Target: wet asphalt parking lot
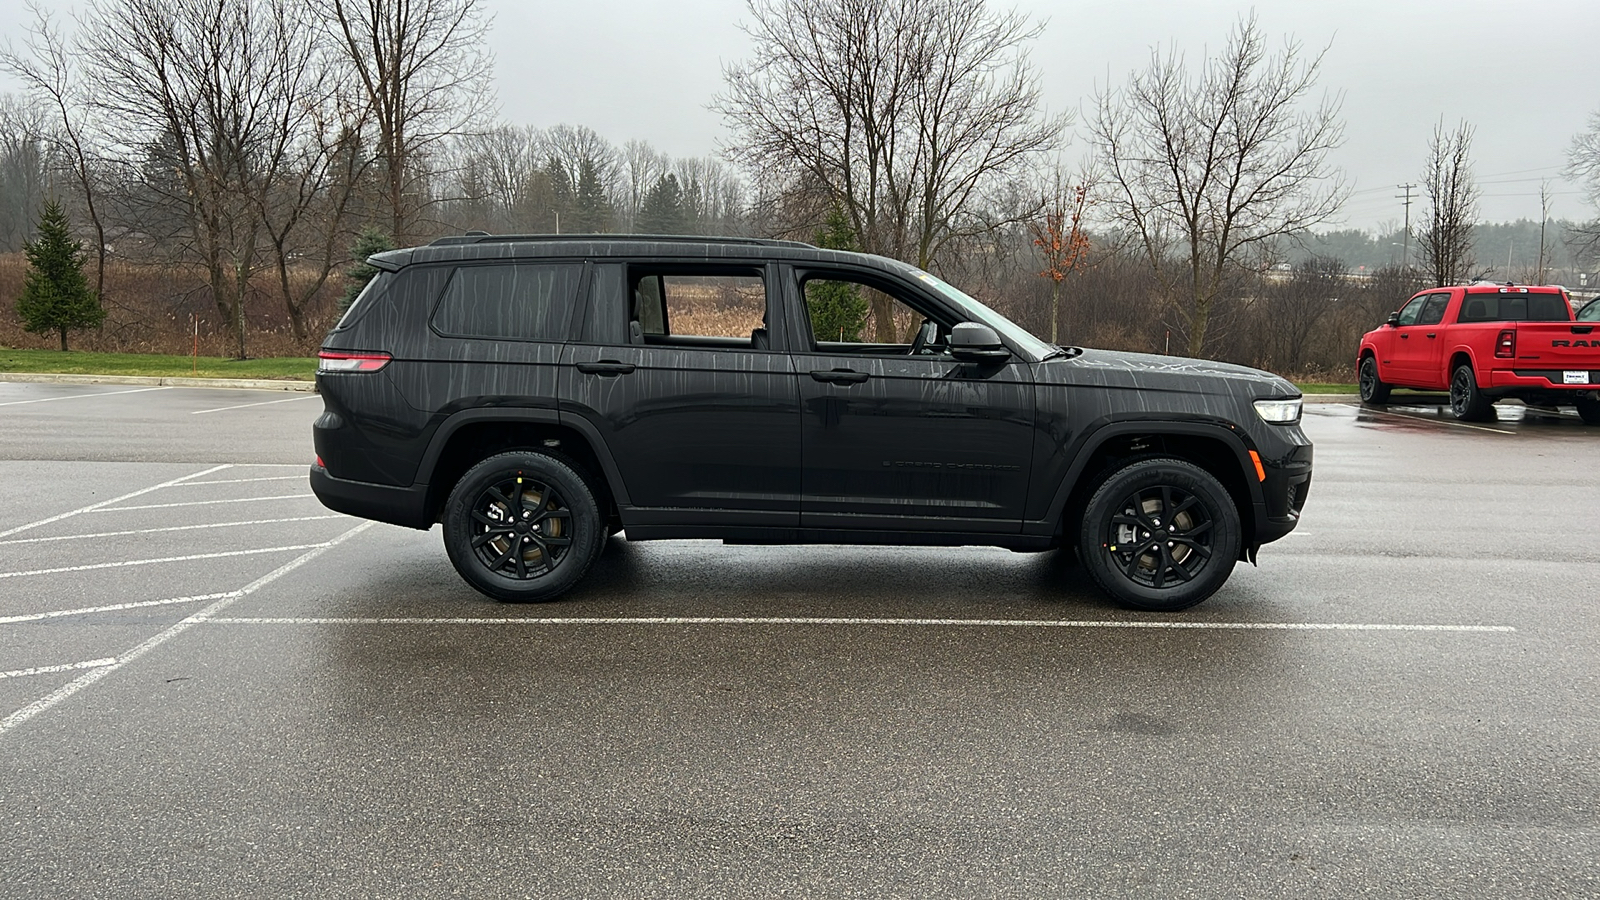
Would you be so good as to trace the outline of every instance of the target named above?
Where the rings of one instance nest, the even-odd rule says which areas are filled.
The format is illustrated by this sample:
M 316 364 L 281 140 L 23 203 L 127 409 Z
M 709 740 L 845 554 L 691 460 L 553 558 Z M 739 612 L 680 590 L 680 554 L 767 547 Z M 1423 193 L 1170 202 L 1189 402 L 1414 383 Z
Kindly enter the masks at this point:
M 1305 427 L 1317 443 L 1315 479 L 1302 525 L 1200 607 L 1179 615 L 1135 614 L 1110 605 L 1062 557 L 986 549 L 752 548 L 693 541 L 610 545 L 583 588 L 554 606 L 502 606 L 471 591 L 451 570 L 437 535 L 366 523 L 325 511 L 305 485 L 314 394 L 0 383 L 0 897 L 1596 897 L 1600 880 L 1600 429 L 1511 407 L 1488 426 L 1459 426 L 1433 407 L 1308 406 Z

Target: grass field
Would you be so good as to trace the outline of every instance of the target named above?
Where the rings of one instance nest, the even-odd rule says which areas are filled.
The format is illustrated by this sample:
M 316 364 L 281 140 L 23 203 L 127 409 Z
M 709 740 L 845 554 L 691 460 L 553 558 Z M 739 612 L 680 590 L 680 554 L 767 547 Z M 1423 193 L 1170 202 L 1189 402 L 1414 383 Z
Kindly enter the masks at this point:
M 0 348 L 0 372 L 141 376 L 313 380 L 317 359 L 295 357 L 240 360 L 201 356 L 197 365 L 191 356 L 15 349 Z

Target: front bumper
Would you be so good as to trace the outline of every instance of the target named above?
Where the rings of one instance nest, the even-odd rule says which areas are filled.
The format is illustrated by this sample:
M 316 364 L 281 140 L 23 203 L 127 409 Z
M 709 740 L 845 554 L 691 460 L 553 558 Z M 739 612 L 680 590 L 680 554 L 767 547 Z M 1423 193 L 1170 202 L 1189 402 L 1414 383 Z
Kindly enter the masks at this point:
M 1271 456 L 1261 453 L 1262 469 L 1266 477 L 1260 481 L 1262 499 L 1255 503 L 1255 543 L 1259 545 L 1272 542 L 1285 536 L 1297 526 L 1310 486 L 1312 475 L 1313 447 L 1296 425 L 1291 439 L 1284 450 Z

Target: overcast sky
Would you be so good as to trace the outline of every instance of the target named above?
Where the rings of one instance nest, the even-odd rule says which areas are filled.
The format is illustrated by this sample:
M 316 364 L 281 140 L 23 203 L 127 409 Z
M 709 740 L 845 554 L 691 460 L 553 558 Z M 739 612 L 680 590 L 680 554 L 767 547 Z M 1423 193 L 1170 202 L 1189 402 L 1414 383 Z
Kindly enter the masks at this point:
M 1331 157 L 1355 188 L 1343 216 L 1349 226 L 1370 229 L 1402 219 L 1396 184 L 1418 181 L 1432 128 L 1442 115 L 1448 126 L 1464 119 L 1476 127 L 1474 166 L 1483 194 L 1479 209 L 1484 220 L 1538 219 L 1540 180 L 1551 179 L 1556 217 L 1587 219 L 1595 214 L 1560 174 L 1571 138 L 1600 107 L 1600 0 L 1268 0 L 1254 4 L 1262 29 L 1275 40 L 1289 35 L 1311 48 L 1329 47 L 1319 85 L 1342 96 L 1347 140 Z M 724 130 L 706 104 L 721 89 L 723 65 L 748 56 L 748 41 L 737 25 L 745 16 L 744 0 L 599 0 L 582 3 L 535 0 L 483 0 L 496 19 L 491 33 L 501 116 L 508 121 L 544 126 L 562 123 L 587 125 L 617 144 L 638 137 L 675 156 L 715 153 Z M 1108 78 L 1118 84 L 1147 62 L 1151 47 L 1176 43 L 1192 62 L 1220 48 L 1234 23 L 1253 6 L 1217 0 L 1129 0 L 1077 3 L 1032 1 L 1016 6 L 1048 24 L 1031 49 L 1051 112 L 1077 111 Z M 9 37 L 31 19 L 21 0 L 0 0 L 0 29 Z M 1081 153 L 1085 141 L 1076 133 L 1066 153 Z M 46 7 L 66 12 L 74 5 L 46 0 Z M 0 90 L 16 90 L 16 84 L 0 75 Z

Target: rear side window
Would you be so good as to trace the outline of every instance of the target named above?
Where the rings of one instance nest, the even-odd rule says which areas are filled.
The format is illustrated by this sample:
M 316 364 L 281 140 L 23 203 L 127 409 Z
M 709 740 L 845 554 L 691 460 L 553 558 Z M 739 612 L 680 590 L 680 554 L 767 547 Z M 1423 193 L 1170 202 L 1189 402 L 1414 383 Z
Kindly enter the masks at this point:
M 581 264 L 501 263 L 458 267 L 453 274 L 434 313 L 433 328 L 445 335 L 494 339 L 538 341 L 562 341 L 567 340 L 574 302 L 582 270 Z
M 1441 323 L 1449 300 L 1449 294 L 1431 294 L 1426 297 L 1426 301 L 1418 317 L 1416 325 L 1429 326 Z
M 1541 293 L 1468 293 L 1464 299 L 1458 322 L 1570 321 L 1570 312 L 1563 298 L 1559 294 Z

